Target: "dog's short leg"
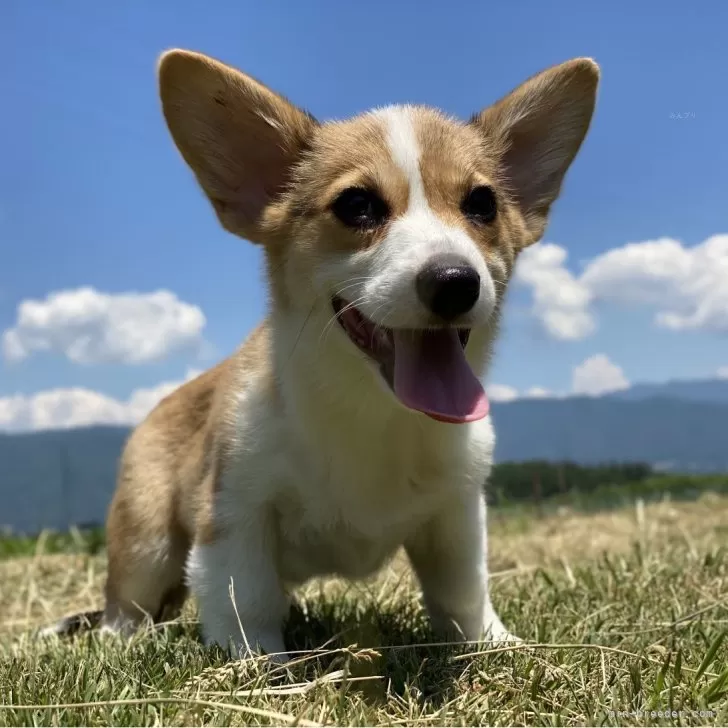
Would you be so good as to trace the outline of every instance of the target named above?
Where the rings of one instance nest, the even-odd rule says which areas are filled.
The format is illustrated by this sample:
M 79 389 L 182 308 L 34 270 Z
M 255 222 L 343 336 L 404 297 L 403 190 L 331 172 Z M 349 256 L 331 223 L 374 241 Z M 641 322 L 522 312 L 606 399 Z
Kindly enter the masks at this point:
M 404 545 L 422 587 L 424 600 L 436 631 L 454 641 L 520 642 L 518 638 L 508 632 L 493 609 L 488 591 L 485 503 L 482 494 L 474 493 L 452 501 Z
M 283 624 L 288 608 L 288 601 L 275 568 L 273 535 L 265 524 L 265 517 L 250 517 L 244 526 L 236 530 L 224 530 L 208 543 L 196 543 L 190 554 L 187 567 L 188 583 L 198 602 L 205 644 L 216 644 L 230 649 L 235 656 L 243 658 L 264 652 L 275 662 L 288 661 L 283 639 Z

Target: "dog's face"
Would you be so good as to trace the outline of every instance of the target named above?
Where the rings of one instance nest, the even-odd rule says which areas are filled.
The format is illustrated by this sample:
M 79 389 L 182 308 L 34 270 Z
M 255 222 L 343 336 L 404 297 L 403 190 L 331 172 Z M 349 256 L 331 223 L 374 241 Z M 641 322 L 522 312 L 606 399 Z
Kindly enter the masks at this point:
M 229 231 L 266 246 L 274 302 L 281 308 L 295 308 L 323 321 L 339 320 L 338 335 L 344 336 L 363 365 L 374 369 L 403 405 L 444 421 L 464 422 L 482 418 L 489 408 L 482 388 L 463 352 L 473 330 L 492 330 L 519 250 L 541 238 L 551 205 L 588 129 L 594 106 L 599 70 L 591 60 L 577 59 L 537 75 L 465 124 L 426 107 L 397 106 L 374 111 L 347 121 L 322 124 L 248 76 L 199 54 L 174 50 L 164 55 L 160 65 L 160 86 L 165 116 L 175 141 Z

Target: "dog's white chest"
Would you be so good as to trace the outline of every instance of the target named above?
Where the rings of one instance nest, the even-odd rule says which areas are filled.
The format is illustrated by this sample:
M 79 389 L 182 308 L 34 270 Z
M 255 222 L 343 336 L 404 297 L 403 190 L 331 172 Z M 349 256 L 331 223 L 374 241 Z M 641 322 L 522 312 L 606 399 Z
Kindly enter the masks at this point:
M 324 528 L 316 528 L 298 523 L 294 524 L 287 517 L 280 521 L 278 570 L 284 582 L 298 584 L 316 576 L 336 575 L 352 579 L 365 578 L 378 570 L 400 545 L 400 534 L 382 538 L 372 538 L 353 532 L 347 523 L 333 523 Z
M 492 455 L 493 435 L 489 418 L 453 430 L 423 420 L 412 422 L 411 416 L 385 417 L 370 409 L 357 419 L 353 427 L 350 419 L 323 418 L 308 401 L 308 428 L 292 428 L 286 420 L 267 417 L 253 418 L 241 424 L 262 447 L 242 452 L 236 468 L 241 480 L 235 487 L 235 512 L 244 520 L 249 509 L 248 498 L 266 505 L 275 525 L 277 570 L 283 581 L 297 584 L 315 576 L 336 575 L 353 579 L 363 578 L 378 570 L 395 551 L 463 491 L 483 486 Z
M 355 579 L 367 577 L 382 567 L 386 560 L 424 523 L 434 515 L 452 493 L 441 469 L 434 466 L 432 458 L 411 459 L 381 457 L 362 460 L 338 461 L 334 454 L 323 465 L 303 457 L 290 472 L 290 479 L 279 493 L 275 507 L 279 554 L 279 568 L 285 581 L 300 582 L 314 576 L 335 575 Z

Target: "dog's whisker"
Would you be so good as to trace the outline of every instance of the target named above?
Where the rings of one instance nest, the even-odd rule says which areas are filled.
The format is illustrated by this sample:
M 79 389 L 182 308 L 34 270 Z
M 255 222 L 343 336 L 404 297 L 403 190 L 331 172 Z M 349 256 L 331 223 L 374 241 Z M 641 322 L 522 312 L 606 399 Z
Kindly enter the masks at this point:
M 342 283 L 340 287 L 335 290 L 335 296 L 342 297 L 344 292 L 351 289 L 356 288 L 360 288 L 362 283 L 366 283 L 373 278 L 370 276 L 362 276 L 348 279 Z
M 387 302 L 385 301 L 375 308 L 370 319 L 374 325 L 372 329 L 370 340 L 370 345 L 373 344 L 374 338 L 377 333 L 381 330 L 386 330 L 391 327 L 387 327 L 384 322 L 387 316 L 387 312 L 385 310 L 385 314 L 382 318 L 382 321 L 378 323 L 376 321 L 376 314 L 386 306 Z
M 288 366 L 293 358 L 297 347 L 304 331 L 312 315 L 316 305 L 316 301 L 314 301 L 297 335 L 285 366 Z
M 369 281 L 374 279 L 374 275 L 362 275 L 360 276 L 353 276 L 346 279 L 340 285 L 345 286 L 350 283 L 363 282 Z
M 366 300 L 366 296 L 362 296 L 348 303 L 344 306 L 329 319 L 323 328 L 319 336 L 318 344 L 320 348 L 322 343 L 325 343 L 325 338 L 333 325 L 335 324 L 340 316 L 347 311 L 355 307 Z
M 360 282 L 355 282 L 347 285 L 343 286 L 335 291 L 336 297 L 341 297 L 345 291 L 360 287 Z

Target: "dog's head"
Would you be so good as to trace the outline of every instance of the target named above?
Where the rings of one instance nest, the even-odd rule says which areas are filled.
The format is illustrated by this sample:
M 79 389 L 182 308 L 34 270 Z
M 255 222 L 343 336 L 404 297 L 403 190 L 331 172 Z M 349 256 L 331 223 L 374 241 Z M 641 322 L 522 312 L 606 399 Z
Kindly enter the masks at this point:
M 174 140 L 228 231 L 265 246 L 275 307 L 298 312 L 321 325 L 338 319 L 337 334 L 359 365 L 369 368 L 408 407 L 444 421 L 465 422 L 484 417 L 489 405 L 465 349 L 470 338 L 491 336 L 518 251 L 540 239 L 563 179 L 586 134 L 593 113 L 599 70 L 590 59 L 575 59 L 537 74 L 504 98 L 463 123 L 430 108 L 406 106 L 387 107 L 341 122 L 321 123 L 251 77 L 201 54 L 177 50 L 164 53 L 158 70 L 164 115 Z

